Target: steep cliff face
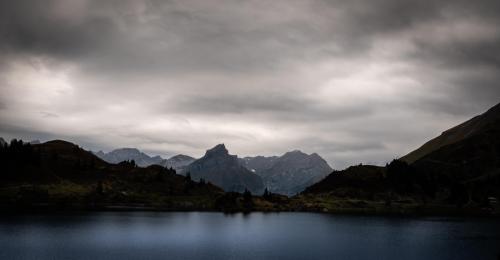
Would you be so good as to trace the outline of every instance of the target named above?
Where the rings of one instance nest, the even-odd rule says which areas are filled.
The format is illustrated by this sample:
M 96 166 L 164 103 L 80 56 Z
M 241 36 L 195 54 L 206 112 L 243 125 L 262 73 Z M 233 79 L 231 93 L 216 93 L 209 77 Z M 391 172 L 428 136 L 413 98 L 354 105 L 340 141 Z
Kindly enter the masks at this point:
M 260 177 L 241 165 L 236 155 L 230 155 L 224 144 L 220 144 L 207 151 L 203 157 L 195 161 L 186 167 L 185 173 L 190 173 L 191 177 L 195 180 L 203 179 L 216 185 L 223 188 L 226 191 L 236 191 L 241 192 L 247 189 L 256 194 L 261 194 L 264 189 L 264 185 Z

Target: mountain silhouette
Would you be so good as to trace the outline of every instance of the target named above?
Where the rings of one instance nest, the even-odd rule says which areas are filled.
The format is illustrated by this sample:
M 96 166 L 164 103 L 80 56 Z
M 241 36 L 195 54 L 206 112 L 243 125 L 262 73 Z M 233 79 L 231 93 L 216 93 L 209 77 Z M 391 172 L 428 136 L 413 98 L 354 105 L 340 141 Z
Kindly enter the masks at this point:
M 260 177 L 241 165 L 236 155 L 230 155 L 224 144 L 220 144 L 206 151 L 203 157 L 195 161 L 186 167 L 185 174 L 189 173 L 194 180 L 198 180 L 203 179 L 216 185 L 223 188 L 226 191 L 233 191 L 242 192 L 246 189 L 255 194 L 261 194 L 264 190 L 264 185 L 262 179 Z

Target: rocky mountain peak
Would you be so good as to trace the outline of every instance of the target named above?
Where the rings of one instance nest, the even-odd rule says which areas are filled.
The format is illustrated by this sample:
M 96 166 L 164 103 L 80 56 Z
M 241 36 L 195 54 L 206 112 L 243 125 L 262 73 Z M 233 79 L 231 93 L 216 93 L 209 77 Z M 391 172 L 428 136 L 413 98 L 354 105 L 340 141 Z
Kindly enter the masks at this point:
M 310 156 L 305 153 L 299 150 L 293 150 L 295 151 L 286 152 L 282 157 L 283 159 L 296 160 L 308 158 Z
M 206 155 L 187 166 L 185 171 L 190 173 L 191 177 L 195 180 L 203 179 L 223 188 L 226 191 L 233 191 L 242 192 L 246 189 L 250 190 L 253 193 L 259 194 L 263 192 L 264 186 L 261 178 L 240 164 L 240 163 L 236 155 L 230 155 L 224 144 L 220 144 L 206 151 Z
M 287 152 L 283 155 L 308 155 L 306 154 L 300 150 L 294 150 L 292 151 Z
M 227 155 L 229 154 L 227 149 L 226 148 L 224 144 L 219 144 L 217 145 L 211 149 L 207 150 L 205 156 L 216 156 Z

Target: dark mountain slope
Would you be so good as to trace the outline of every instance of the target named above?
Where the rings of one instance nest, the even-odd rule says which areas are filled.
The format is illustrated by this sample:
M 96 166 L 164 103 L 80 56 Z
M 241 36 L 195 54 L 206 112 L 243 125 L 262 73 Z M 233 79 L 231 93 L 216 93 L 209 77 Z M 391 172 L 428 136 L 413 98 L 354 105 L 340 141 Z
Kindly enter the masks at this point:
M 379 192 L 385 192 L 388 186 L 387 182 L 383 181 L 386 174 L 386 169 L 383 167 L 367 165 L 361 165 L 357 166 L 352 166 L 344 170 L 334 172 L 319 182 L 310 186 L 305 189 L 304 193 L 320 194 L 323 193 L 331 193 L 337 196 L 344 197 L 372 197 L 372 194 Z
M 401 158 L 403 160 L 409 163 L 412 163 L 432 152 L 435 151 L 444 146 L 458 142 L 467 138 L 481 131 L 481 129 L 490 124 L 496 121 L 500 120 L 500 104 L 498 104 L 486 112 L 467 121 L 444 132 L 439 136 L 427 142 L 416 150 Z
M 500 119 L 488 124 L 477 130 L 470 136 L 461 141 L 444 146 L 416 161 L 412 166 L 420 173 L 432 176 L 436 184 L 440 187 L 452 187 L 457 185 L 461 186 L 467 190 L 469 195 L 478 202 L 490 196 L 500 197 Z

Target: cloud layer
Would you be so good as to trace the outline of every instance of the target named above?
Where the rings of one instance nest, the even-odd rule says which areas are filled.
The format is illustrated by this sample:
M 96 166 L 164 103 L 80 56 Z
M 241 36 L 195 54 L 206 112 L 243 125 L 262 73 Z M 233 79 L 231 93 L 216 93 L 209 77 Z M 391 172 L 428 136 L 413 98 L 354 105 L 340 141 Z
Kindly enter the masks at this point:
M 364 1 L 276 0 L 225 1 L 199 0 L 165 1 L 105 1 L 61 0 L 37 1 L 0 1 L 0 135 L 8 138 L 43 139 L 62 138 L 76 142 L 89 149 L 105 149 L 129 146 L 164 155 L 183 153 L 199 156 L 214 144 L 224 142 L 233 153 L 243 155 L 270 155 L 296 149 L 322 154 L 335 169 L 362 162 L 382 164 L 395 157 L 403 155 L 442 131 L 500 102 L 500 4 L 496 1 L 415 1 L 379 0 Z

